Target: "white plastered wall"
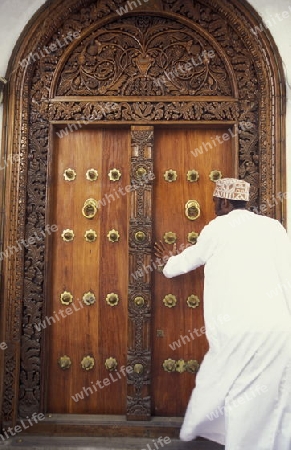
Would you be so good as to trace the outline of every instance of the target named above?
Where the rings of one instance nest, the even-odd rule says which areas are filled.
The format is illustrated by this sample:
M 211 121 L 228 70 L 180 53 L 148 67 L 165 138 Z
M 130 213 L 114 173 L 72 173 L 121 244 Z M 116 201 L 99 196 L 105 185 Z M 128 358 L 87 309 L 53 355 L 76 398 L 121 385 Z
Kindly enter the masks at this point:
M 249 2 L 257 11 L 261 16 L 265 24 L 270 30 L 274 38 L 284 63 L 285 72 L 287 83 L 287 119 L 286 123 L 287 129 L 287 192 L 290 193 L 289 206 L 287 210 L 287 228 L 291 237 L 291 131 L 290 127 L 291 113 L 291 0 L 260 0 L 249 0 Z M 0 0 L 0 77 L 5 77 L 7 66 L 15 44 L 22 31 L 29 20 L 40 6 L 41 7 L 46 0 Z M 1 141 L 2 124 L 3 106 L 0 104 L 0 139 Z M 3 164 L 0 164 L 1 169 Z

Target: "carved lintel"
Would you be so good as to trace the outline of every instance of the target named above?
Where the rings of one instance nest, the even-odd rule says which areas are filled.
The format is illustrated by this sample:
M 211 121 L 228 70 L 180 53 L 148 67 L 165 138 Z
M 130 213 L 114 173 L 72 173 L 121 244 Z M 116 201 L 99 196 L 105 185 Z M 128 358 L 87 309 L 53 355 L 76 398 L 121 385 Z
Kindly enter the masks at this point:
M 105 115 L 99 118 L 96 112 L 100 109 L 107 108 L 110 102 L 103 101 L 95 102 L 83 100 L 74 101 L 72 100 L 53 101 L 50 105 L 50 110 L 48 118 L 55 121 L 56 119 L 60 121 L 69 120 L 74 121 L 70 126 L 72 127 L 84 124 L 106 122 L 141 122 L 146 119 L 157 122 L 172 121 L 199 121 L 204 120 L 208 122 L 227 120 L 234 122 L 239 122 L 240 118 L 238 101 L 234 101 L 218 100 L 214 98 L 208 101 L 193 100 L 193 97 L 188 100 L 171 99 L 171 101 L 160 99 L 158 102 L 156 99 L 144 101 L 117 101 L 114 110 L 110 115 Z M 63 124 L 59 130 L 65 130 L 69 127 Z M 251 123 L 255 124 L 254 116 Z

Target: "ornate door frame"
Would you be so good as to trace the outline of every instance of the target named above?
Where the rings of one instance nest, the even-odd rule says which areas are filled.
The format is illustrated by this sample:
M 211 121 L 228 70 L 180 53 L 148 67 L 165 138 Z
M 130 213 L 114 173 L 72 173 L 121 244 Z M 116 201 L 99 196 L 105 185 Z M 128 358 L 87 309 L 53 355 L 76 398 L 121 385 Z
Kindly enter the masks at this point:
M 251 182 L 253 186 L 251 204 L 263 212 L 285 222 L 285 205 L 281 193 L 285 193 L 285 85 L 281 59 L 272 37 L 268 31 L 253 33 L 252 29 L 261 25 L 259 15 L 243 0 L 203 0 L 199 2 L 172 0 L 137 2 L 137 8 L 121 16 L 116 11 L 123 3 L 118 0 L 70 0 L 70 7 L 61 0 L 55 0 L 44 5 L 26 27 L 13 52 L 7 75 L 10 82 L 6 89 L 4 101 L 3 154 L 7 161 L 14 162 L 7 165 L 1 185 L 3 189 L 3 250 L 17 246 L 17 250 L 8 258 L 2 258 L 2 294 L 1 311 L 3 338 L 8 347 L 0 357 L 4 358 L 3 371 L 0 375 L 0 398 L 2 397 L 2 421 L 5 426 L 16 423 L 19 418 L 43 411 L 41 394 L 44 381 L 41 372 L 41 333 L 36 331 L 32 324 L 41 318 L 45 309 L 44 289 L 46 257 L 44 236 L 35 245 L 27 248 L 20 243 L 34 235 L 43 236 L 46 223 L 45 208 L 47 188 L 47 164 L 52 143 L 52 129 L 53 125 L 82 126 L 86 123 L 112 125 L 151 126 L 155 124 L 211 125 L 228 124 L 237 130 L 238 175 Z M 207 48 L 215 49 L 216 57 L 212 75 L 207 78 L 207 90 L 182 82 L 183 95 L 176 89 L 165 90 L 168 67 L 151 60 L 151 54 L 136 53 L 134 67 L 139 72 L 137 76 L 128 71 L 133 59 L 123 67 L 124 83 L 116 84 L 109 90 L 98 81 L 87 94 L 70 87 L 58 91 L 58 83 L 61 78 L 65 81 L 76 55 L 81 67 L 83 54 L 77 48 L 88 49 L 93 36 L 100 38 L 102 29 L 113 32 L 116 23 L 132 26 L 136 16 L 159 18 L 165 30 L 187 29 L 190 33 L 183 51 L 191 55 L 190 39 L 198 41 Z M 138 381 L 129 378 L 129 391 L 128 416 L 145 418 L 149 409 L 147 405 L 149 375 L 147 371 Z M 140 164 L 150 146 L 150 132 L 143 136 L 136 127 L 132 138 Z M 142 333 L 141 327 L 146 326 L 150 312 L 146 309 L 143 318 L 139 312 L 129 310 L 129 317 L 138 324 L 136 333 Z M 128 361 L 134 362 L 138 353 L 146 365 L 149 357 L 145 348 L 138 348 L 134 354 L 128 354 Z M 144 257 L 134 262 L 137 266 L 146 262 L 149 252 L 151 232 L 143 245 Z M 153 65 L 157 77 L 163 80 L 162 91 L 156 91 L 150 71 Z M 146 191 L 136 197 L 138 215 Z M 60 39 L 78 33 L 77 39 L 67 38 L 66 45 L 60 45 Z M 99 50 L 91 48 L 92 65 Z M 136 245 L 133 238 L 130 245 L 133 258 Z M 141 286 L 132 286 L 131 293 L 140 292 Z M 137 216 L 132 223 L 132 231 L 140 221 Z M 146 232 L 151 225 L 143 222 Z M 139 81 L 147 80 L 146 86 Z

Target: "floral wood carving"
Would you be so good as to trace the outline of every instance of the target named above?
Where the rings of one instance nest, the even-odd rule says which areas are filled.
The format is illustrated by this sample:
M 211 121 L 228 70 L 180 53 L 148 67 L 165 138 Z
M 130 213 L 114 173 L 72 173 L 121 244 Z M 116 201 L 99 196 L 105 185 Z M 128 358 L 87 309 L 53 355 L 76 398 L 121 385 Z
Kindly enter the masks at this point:
M 134 367 L 137 363 L 144 368 L 140 373 L 133 372 L 128 379 L 127 414 L 128 419 L 136 418 L 146 420 L 151 416 L 150 392 L 149 394 L 151 358 L 149 335 L 146 331 L 150 317 L 151 275 L 144 272 L 143 267 L 147 265 L 151 257 L 151 250 L 152 246 L 151 239 L 152 218 L 151 214 L 152 204 L 152 184 L 148 175 L 139 181 L 137 175 L 139 166 L 147 170 L 147 175 L 153 173 L 152 149 L 153 145 L 153 127 L 132 127 L 131 136 L 132 155 L 131 160 L 131 179 L 135 184 L 140 181 L 140 185 L 131 197 L 132 202 L 129 231 L 129 293 L 129 304 L 128 308 L 129 318 L 129 336 L 133 336 L 132 342 L 129 342 L 128 355 L 128 363 Z M 139 295 L 144 299 L 144 303 L 139 307 L 131 300 Z M 143 233 L 144 239 L 137 239 L 137 233 Z M 142 275 L 139 277 L 132 277 L 132 273 Z
M 128 356 L 128 363 L 133 367 L 140 365 L 142 366 L 141 370 L 138 374 L 134 371 L 129 374 L 128 381 L 129 393 L 133 391 L 133 395 L 127 395 L 127 419 L 138 419 L 149 420 L 151 415 L 151 399 L 150 395 L 144 396 L 145 388 L 148 393 L 148 387 L 151 383 L 150 373 L 151 361 L 151 352 L 149 351 L 138 352 L 137 350 L 131 351 L 129 349 Z
M 195 120 L 199 121 L 224 120 L 237 121 L 240 117 L 238 104 L 234 102 L 213 101 L 209 102 L 189 101 L 174 101 L 170 102 L 169 101 L 143 101 L 127 102 L 123 101 L 114 103 L 110 102 L 70 102 L 64 101 L 50 103 L 48 118 L 51 120 L 71 120 L 83 122 L 83 125 L 93 121 L 129 121 L 150 120 L 155 121 L 168 120 L 181 120 L 186 121 Z M 256 118 L 253 114 L 252 119 L 254 124 Z
M 218 51 L 213 50 L 213 46 L 201 35 L 177 22 L 159 17 L 143 16 L 138 16 L 114 22 L 101 29 L 81 42 L 67 62 L 62 72 L 57 91 L 57 95 L 116 95 L 120 96 L 141 95 L 155 96 L 160 95 L 203 95 L 212 96 L 223 95 L 230 96 L 234 94 L 231 85 L 231 78 L 224 60 Z

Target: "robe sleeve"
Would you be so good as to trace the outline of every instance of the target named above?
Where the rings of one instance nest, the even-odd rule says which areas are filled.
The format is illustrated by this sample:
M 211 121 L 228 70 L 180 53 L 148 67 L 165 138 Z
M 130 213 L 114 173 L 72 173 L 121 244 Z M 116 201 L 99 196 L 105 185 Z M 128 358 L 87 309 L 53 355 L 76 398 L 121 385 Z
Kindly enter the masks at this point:
M 213 253 L 214 249 L 216 245 L 213 232 L 211 225 L 207 225 L 202 231 L 198 239 L 196 244 L 191 246 L 187 248 L 181 253 L 175 256 L 171 256 L 168 260 L 163 270 L 163 274 L 168 278 L 171 278 L 183 274 L 187 273 L 193 270 L 206 263 Z

